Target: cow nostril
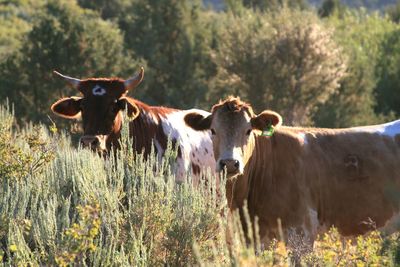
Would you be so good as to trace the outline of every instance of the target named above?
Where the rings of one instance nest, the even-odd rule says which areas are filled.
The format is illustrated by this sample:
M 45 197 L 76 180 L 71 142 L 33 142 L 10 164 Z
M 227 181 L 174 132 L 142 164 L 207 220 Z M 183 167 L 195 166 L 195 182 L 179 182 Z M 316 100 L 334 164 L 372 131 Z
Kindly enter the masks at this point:
M 91 144 L 92 146 L 96 146 L 100 143 L 99 142 L 98 138 L 94 138 L 96 139 L 92 140 Z
M 222 161 L 220 161 L 219 165 L 220 163 L 220 168 L 223 169 L 226 167 L 226 163 Z
M 235 160 L 234 165 L 235 168 L 238 169 L 239 169 L 239 161 L 237 160 Z

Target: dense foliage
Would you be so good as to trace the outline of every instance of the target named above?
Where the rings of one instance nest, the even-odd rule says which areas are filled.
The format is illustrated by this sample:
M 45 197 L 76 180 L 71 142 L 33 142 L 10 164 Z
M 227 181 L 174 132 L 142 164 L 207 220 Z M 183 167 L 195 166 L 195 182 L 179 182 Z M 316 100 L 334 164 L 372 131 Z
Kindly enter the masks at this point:
M 339 1 L 325 0 L 318 9 L 305 1 L 251 1 L 229 0 L 225 2 L 225 9 L 216 11 L 202 6 L 202 1 L 179 1 L 163 0 L 63 1 L 21 0 L 1 2 L 0 8 L 0 97 L 13 103 L 18 120 L 48 121 L 49 105 L 59 97 L 76 94 L 61 81 L 52 75 L 52 70 L 58 70 L 68 75 L 83 78 L 91 76 L 117 76 L 128 78 L 142 65 L 146 69 L 145 82 L 132 94 L 149 103 L 183 108 L 196 107 L 208 109 L 219 99 L 229 94 L 236 94 L 251 102 L 257 111 L 267 108 L 274 109 L 282 114 L 286 124 L 297 124 L 335 127 L 375 123 L 391 119 L 399 115 L 399 99 L 396 94 L 399 76 L 397 54 L 398 33 L 400 28 L 397 23 L 395 7 L 386 10 L 391 16 L 351 9 Z
M 177 185 L 169 169 L 175 154 L 172 150 L 160 164 L 155 157 L 146 162 L 131 150 L 127 139 L 116 164 L 113 158 L 105 161 L 88 151 L 73 148 L 69 135 L 56 129 L 66 123 L 50 115 L 50 105 L 60 97 L 78 94 L 52 74 L 53 69 L 77 78 L 119 76 L 127 79 L 142 66 L 146 69 L 144 82 L 132 94 L 139 99 L 152 104 L 186 108 L 194 107 L 208 109 L 221 98 L 232 93 L 251 103 L 257 112 L 271 108 L 282 114 L 285 124 L 342 127 L 378 123 L 400 117 L 400 2 L 378 13 L 352 8 L 354 1 L 227 0 L 215 10 L 202 4 L 214 1 L 159 0 L 15 0 L 0 2 L 0 103 L 11 103 L 0 106 L 0 260 L 11 266 L 90 265 L 137 265 L 148 266 L 173 265 L 290 265 L 295 260 L 306 265 L 333 266 L 395 265 L 400 263 L 398 236 L 383 237 L 375 232 L 348 243 L 343 243 L 335 229 L 318 241 L 313 252 L 302 250 L 301 244 L 294 250 L 278 240 L 262 250 L 258 239 L 246 246 L 237 216 L 228 219 L 223 186 L 218 193 L 210 182 L 194 186 L 189 182 Z M 377 8 L 378 1 L 365 1 L 366 7 Z
M 377 232 L 344 243 L 335 228 L 316 242 L 314 251 L 305 250 L 300 238 L 294 236 L 289 248 L 280 240 L 276 240 L 266 247 L 261 245 L 259 238 L 250 239 L 250 245 L 246 245 L 238 213 L 228 217 L 224 186 L 216 190 L 215 178 L 210 175 L 194 187 L 189 176 L 187 182 L 176 184 L 175 178 L 171 173 L 171 165 L 176 154 L 170 147 L 163 161 L 159 162 L 154 155 L 147 161 L 133 152 L 126 130 L 123 134 L 123 148 L 117 156 L 118 165 L 112 156 L 108 161 L 87 150 L 76 149 L 71 146 L 70 138 L 53 127 L 51 133 L 42 126 L 28 127 L 17 132 L 10 124 L 15 120 L 8 109 L 0 106 L 0 149 L 3 156 L 0 162 L 0 261 L 9 266 L 108 266 L 177 266 L 196 265 L 223 266 L 288 266 L 296 263 L 319 266 L 378 266 L 395 264 L 399 247 L 397 235 L 383 237 Z
M 334 42 L 331 29 L 324 26 L 312 12 L 286 9 L 282 9 L 276 12 L 270 12 L 263 14 L 236 8 L 226 15 L 221 31 L 221 39 L 215 61 L 219 68 L 210 91 L 213 99 L 229 94 L 244 96 L 256 110 L 261 111 L 267 107 L 274 110 L 279 110 L 287 124 L 310 124 L 308 118 L 318 104 L 325 103 L 338 88 L 340 80 L 344 77 L 347 63 L 340 47 Z

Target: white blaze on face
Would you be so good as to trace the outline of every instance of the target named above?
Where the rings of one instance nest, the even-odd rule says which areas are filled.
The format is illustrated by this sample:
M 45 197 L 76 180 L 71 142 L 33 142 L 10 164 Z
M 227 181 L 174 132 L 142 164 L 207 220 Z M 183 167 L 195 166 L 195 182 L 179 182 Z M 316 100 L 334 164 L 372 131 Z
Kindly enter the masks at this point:
M 92 90 L 92 94 L 96 96 L 102 96 L 102 95 L 106 94 L 106 90 L 100 86 L 98 85 L 96 85 Z

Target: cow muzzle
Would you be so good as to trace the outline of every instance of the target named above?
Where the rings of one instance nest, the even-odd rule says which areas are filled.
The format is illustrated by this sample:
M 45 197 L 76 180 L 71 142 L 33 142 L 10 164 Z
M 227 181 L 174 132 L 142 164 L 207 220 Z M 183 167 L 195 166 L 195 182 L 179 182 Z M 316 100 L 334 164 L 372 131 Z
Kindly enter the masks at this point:
M 233 159 L 220 159 L 218 163 L 218 171 L 227 171 L 225 172 L 229 175 L 233 175 L 241 173 L 240 172 L 240 164 L 239 160 Z
M 106 137 L 108 136 L 102 135 L 94 135 L 96 136 L 89 135 L 85 135 L 80 138 L 80 143 L 83 148 L 89 148 L 94 151 L 98 152 L 102 152 L 106 151 Z

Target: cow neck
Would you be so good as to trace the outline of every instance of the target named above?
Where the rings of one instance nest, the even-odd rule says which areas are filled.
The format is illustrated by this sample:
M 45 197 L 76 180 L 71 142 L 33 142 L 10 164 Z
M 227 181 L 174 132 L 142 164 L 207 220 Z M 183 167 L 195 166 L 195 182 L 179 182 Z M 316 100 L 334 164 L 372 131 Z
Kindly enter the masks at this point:
M 140 101 L 133 99 L 130 100 L 135 103 L 139 109 L 139 113 L 138 117 L 133 120 L 129 123 L 130 134 L 133 138 L 135 150 L 140 153 L 144 152 L 146 158 L 151 152 L 152 146 L 154 145 L 156 151 L 154 152 L 163 154 L 163 153 L 167 147 L 168 139 L 168 135 L 164 132 L 162 124 L 164 119 L 167 119 L 167 115 L 180 110 L 165 107 L 155 106 L 150 106 Z
M 244 175 L 238 175 L 227 180 L 226 189 L 226 194 L 229 207 L 233 210 L 243 206 L 244 202 L 248 197 L 249 193 L 249 183 L 248 179 L 249 177 L 249 172 L 252 168 L 248 165 L 251 164 L 255 146 L 255 135 L 251 135 L 247 145 L 243 152 L 243 161 L 245 165 L 244 171 Z
M 301 218 L 290 218 L 294 215 L 290 208 L 298 206 L 298 210 L 306 208 L 298 205 L 302 203 L 300 194 L 301 190 L 301 184 L 304 184 L 304 178 L 301 161 L 303 149 L 295 135 L 288 132 L 276 130 L 272 137 L 256 136 L 254 149 L 251 157 L 245 168 L 245 176 L 250 178 L 247 182 L 248 187 L 248 195 L 249 211 L 251 216 L 257 215 L 269 225 L 275 228 L 276 218 L 281 218 L 282 222 L 287 221 L 293 222 Z

